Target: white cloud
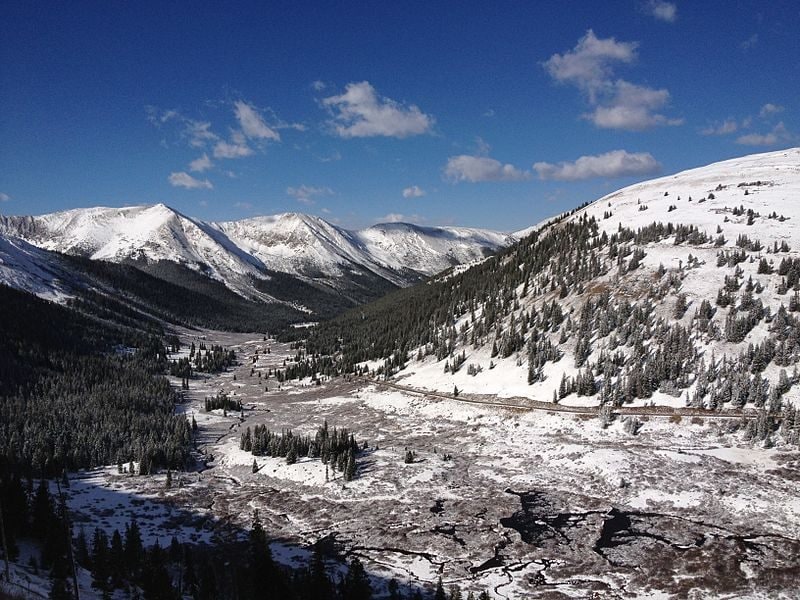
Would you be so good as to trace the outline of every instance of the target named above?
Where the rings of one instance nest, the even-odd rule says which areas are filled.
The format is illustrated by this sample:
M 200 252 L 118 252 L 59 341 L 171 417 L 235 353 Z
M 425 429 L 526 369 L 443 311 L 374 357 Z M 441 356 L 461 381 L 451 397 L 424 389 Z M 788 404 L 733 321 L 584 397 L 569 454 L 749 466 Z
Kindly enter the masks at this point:
M 756 46 L 759 40 L 759 37 L 757 33 L 754 33 L 748 38 L 740 43 L 740 47 L 744 50 L 749 50 Z
M 754 133 L 741 136 L 736 140 L 737 144 L 756 146 L 772 146 L 782 142 L 791 140 L 793 137 L 786 128 L 783 122 L 780 122 L 769 132 L 765 134 Z
M 505 164 L 486 156 L 457 155 L 449 158 L 444 169 L 444 174 L 446 178 L 453 182 L 465 181 L 470 182 L 501 181 L 518 181 L 530 178 L 530 173 L 519 169 L 510 164 Z
M 402 190 L 402 196 L 405 198 L 418 198 L 423 196 L 427 193 L 423 189 L 416 185 L 413 185 Z
M 533 166 L 540 179 L 566 181 L 571 181 L 602 177 L 610 178 L 634 175 L 643 175 L 657 173 L 660 169 L 660 165 L 650 153 L 629 153 L 624 150 L 615 150 L 603 154 L 582 156 L 574 162 L 561 162 L 557 163 L 537 162 Z
M 636 58 L 637 42 L 617 42 L 615 38 L 599 39 L 590 28 L 585 35 L 578 42 L 575 48 L 562 54 L 554 54 L 543 64 L 551 76 L 556 80 L 563 83 L 572 83 L 593 96 L 598 90 L 606 85 L 613 74 L 613 65 L 617 63 L 632 63 Z
M 316 91 L 320 91 L 324 90 L 327 86 L 326 85 L 323 81 L 319 80 L 316 80 L 311 83 L 311 88 Z
M 247 138 L 259 140 L 265 140 L 280 141 L 280 134 L 267 125 L 263 118 L 252 104 L 240 100 L 234 102 L 234 113 L 243 133 Z
M 168 179 L 171 185 L 177 187 L 182 187 L 188 189 L 212 189 L 213 187 L 212 183 L 207 179 L 200 180 L 193 177 L 185 172 L 173 172 L 169 175 Z
M 738 144 L 756 146 L 771 146 L 777 143 L 779 137 L 771 132 L 766 134 L 761 134 L 753 133 L 740 136 L 736 141 Z
M 341 160 L 343 155 L 337 150 L 326 156 L 319 157 L 320 162 L 326 163 L 329 162 L 335 162 Z
M 284 129 L 292 129 L 297 131 L 304 132 L 308 130 L 308 128 L 305 124 L 301 123 L 292 123 L 280 121 L 273 125 L 273 129 L 277 130 Z
M 619 80 L 614 83 L 615 92 L 606 103 L 597 106 L 593 112 L 585 116 L 598 127 L 608 129 L 619 129 L 633 131 L 640 131 L 661 125 L 678 125 L 683 123 L 681 119 L 670 119 L 656 111 L 664 107 L 669 101 L 669 92 L 665 89 L 655 89 L 630 83 L 623 80 Z
M 159 120 L 163 123 L 176 118 L 180 118 L 180 114 L 177 110 L 171 109 L 173 110 L 168 110 L 164 111 Z
M 148 105 L 145 109 L 148 121 L 156 127 L 160 129 L 163 124 L 173 121 L 181 128 L 179 134 L 181 138 L 187 140 L 190 147 L 197 148 L 204 148 L 208 143 L 217 141 L 220 137 L 211 130 L 211 123 L 207 121 L 198 121 L 185 116 L 177 110 L 173 109 L 163 111 L 154 106 Z M 162 140 L 160 145 L 167 147 L 167 140 Z
M 223 140 L 218 141 L 214 147 L 213 153 L 215 158 L 235 159 L 253 155 L 253 150 L 248 145 L 244 136 L 241 132 L 235 131 L 231 134 L 231 141 L 227 142 Z
M 2 192 L 0 192 L 0 202 L 7 202 L 11 200 L 11 196 L 6 193 Z
M 652 16 L 660 20 L 671 23 L 676 21 L 677 17 L 677 7 L 675 3 L 663 1 L 664 0 L 649 0 L 645 6 L 646 11 Z
M 487 118 L 491 118 L 496 116 L 496 112 L 494 109 L 490 108 L 483 113 L 483 116 Z
M 759 115 L 762 119 L 774 114 L 780 113 L 784 111 L 784 107 L 782 106 L 771 103 L 766 103 L 768 104 L 764 104 L 760 110 Z
M 476 154 L 480 156 L 487 156 L 491 150 L 490 144 L 484 140 L 481 136 L 475 136 L 475 142 Z
M 390 213 L 378 219 L 378 222 L 385 223 L 413 223 L 420 224 L 426 221 L 424 217 L 416 214 L 408 215 L 397 213 Z
M 215 141 L 219 139 L 217 135 L 211 131 L 211 123 L 209 122 L 186 119 L 183 135 L 189 139 L 189 146 L 196 148 L 205 147 L 207 143 Z
M 368 81 L 347 84 L 344 94 L 323 99 L 322 104 L 330 109 L 334 118 L 329 122 L 337 135 L 347 138 L 380 136 L 402 138 L 426 133 L 433 127 L 434 118 L 424 113 L 415 105 L 406 106 L 388 98 L 378 96 L 377 92 Z
M 157 127 L 173 119 L 181 118 L 180 114 L 177 110 L 173 109 L 161 111 L 158 107 L 151 105 L 146 105 L 145 110 L 147 114 L 147 120 Z
M 235 204 L 234 202 L 234 207 L 245 210 L 248 210 L 253 208 L 252 204 L 248 202 L 236 202 Z
M 203 153 L 203 155 L 194 160 L 190 162 L 189 166 L 189 170 L 193 172 L 203 172 L 207 170 L 213 166 L 213 164 L 206 153 Z
M 585 94 L 587 101 L 594 109 L 584 116 L 599 128 L 639 131 L 662 125 L 678 125 L 682 123 L 682 119 L 672 119 L 658 112 L 667 105 L 670 97 L 668 90 L 653 88 L 632 83 L 615 77 L 614 70 L 617 65 L 633 63 L 637 57 L 638 42 L 619 42 L 614 38 L 600 39 L 590 29 L 578 42 L 575 48 L 562 54 L 553 54 L 543 65 L 556 82 L 572 84 Z
M 733 119 L 727 119 L 721 123 L 708 126 L 699 132 L 703 135 L 727 135 L 736 132 L 739 128 L 737 121 Z
M 333 194 L 333 191 L 328 187 L 316 187 L 303 184 L 298 187 L 287 187 L 286 192 L 288 196 L 295 198 L 299 203 L 310 205 L 314 203 L 313 197 L 325 196 Z

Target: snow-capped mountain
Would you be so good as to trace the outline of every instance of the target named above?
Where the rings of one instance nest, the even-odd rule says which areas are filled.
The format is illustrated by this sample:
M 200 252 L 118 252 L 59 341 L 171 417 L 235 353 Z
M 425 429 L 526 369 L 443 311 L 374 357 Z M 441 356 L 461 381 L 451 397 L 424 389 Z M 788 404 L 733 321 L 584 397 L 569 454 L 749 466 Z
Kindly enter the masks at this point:
M 473 262 L 494 253 L 517 240 L 514 236 L 481 229 L 446 227 L 425 227 L 404 223 L 388 223 L 375 225 L 369 228 L 356 232 L 357 238 L 373 259 L 383 265 L 396 270 L 411 270 L 429 276 L 453 266 Z
M 316 351 L 325 351 L 330 340 L 344 345 L 343 365 L 349 365 L 363 348 L 373 348 L 369 368 L 389 369 L 406 384 L 419 388 L 513 397 L 575 405 L 647 403 L 717 409 L 736 408 L 779 410 L 783 401 L 798 405 L 800 376 L 790 375 L 800 361 L 800 200 L 800 147 L 734 159 L 629 186 L 541 225 L 502 255 L 413 290 L 417 294 L 364 312 L 369 318 L 353 317 L 324 325 L 312 342 Z M 757 434 L 762 441 L 778 427 L 761 424 Z
M 213 278 L 224 282 L 232 289 L 238 291 L 249 290 L 249 278 L 261 275 L 262 264 L 237 247 L 213 226 L 186 216 L 162 204 L 151 206 L 76 209 L 39 216 L 11 217 L 0 216 L 0 234 L 10 237 L 18 237 L 40 248 L 93 259 L 114 261 L 139 260 L 150 262 L 168 260 L 203 272 Z
M 471 261 L 497 251 L 513 242 L 512 237 L 490 231 L 477 229 L 425 227 L 404 223 L 379 224 L 359 231 L 351 231 L 337 227 L 318 217 L 295 213 L 277 215 L 220 223 L 215 225 L 235 243 L 271 270 L 308 276 L 334 278 L 352 271 L 354 265 L 365 268 L 400 286 L 405 286 L 423 276 L 431 276 L 451 266 Z
M 76 209 L 39 216 L 0 216 L 0 236 L 22 239 L 41 248 L 98 260 L 155 262 L 170 261 L 210 276 L 243 296 L 270 300 L 269 284 L 254 286 L 253 280 L 269 281 L 271 272 L 284 273 L 336 289 L 342 277 L 376 276 L 398 286 L 405 286 L 454 265 L 493 253 L 513 242 L 515 238 L 494 232 L 474 229 L 422 227 L 408 224 L 383 224 L 359 231 L 342 229 L 314 216 L 291 213 L 218 223 L 206 222 L 188 217 L 163 204 L 151 206 Z

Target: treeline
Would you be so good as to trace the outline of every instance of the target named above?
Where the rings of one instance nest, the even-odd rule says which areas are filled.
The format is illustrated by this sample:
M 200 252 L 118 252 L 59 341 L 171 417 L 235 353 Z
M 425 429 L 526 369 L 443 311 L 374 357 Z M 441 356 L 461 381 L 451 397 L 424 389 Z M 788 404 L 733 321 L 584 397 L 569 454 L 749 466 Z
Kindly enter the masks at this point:
M 137 461 L 143 474 L 161 468 L 182 468 L 190 458 L 191 429 L 185 417 L 174 415 L 175 396 L 163 374 L 166 368 L 166 350 L 157 336 L 110 323 L 0 285 L 0 313 L 10 316 L 0 321 L 0 465 L 27 475 L 56 475 L 68 470 Z
M 346 481 L 354 479 L 357 472 L 357 458 L 360 448 L 353 435 L 346 429 L 329 428 L 326 420 L 313 437 L 296 435 L 290 430 L 283 431 L 279 434 L 268 430 L 265 425 L 256 425 L 251 432 L 250 426 L 241 434 L 240 449 L 250 452 L 255 456 L 285 457 L 288 464 L 293 464 L 301 457 L 320 458 L 323 464 L 330 466 L 334 473 L 338 470 Z M 366 441 L 361 443 L 361 448 L 366 448 Z
M 188 382 L 195 372 L 214 373 L 224 372 L 230 367 L 236 364 L 236 355 L 234 350 L 227 349 L 220 345 L 213 345 L 209 348 L 202 342 L 197 347 L 193 341 L 190 347 L 189 356 L 170 360 L 168 366 L 168 371 L 171 376 L 180 377 L 182 381 L 182 389 L 188 389 Z M 179 344 L 173 341 L 171 351 L 176 352 L 179 348 Z
M 397 365 L 404 365 L 411 349 L 422 347 L 425 353 L 443 357 L 453 353 L 455 340 L 462 331 L 456 331 L 455 325 L 464 314 L 469 316 L 468 328 L 475 323 L 469 334 L 477 346 L 496 343 L 501 353 L 513 352 L 520 340 L 512 339 L 516 332 L 501 329 L 500 336 L 495 335 L 495 326 L 520 303 L 514 292 L 520 287 L 520 298 L 553 290 L 564 296 L 581 282 L 599 275 L 609 267 L 601 263 L 597 247 L 610 243 L 609 237 L 597 235 L 598 228 L 594 220 L 582 218 L 574 222 L 558 223 L 546 229 L 547 234 L 535 232 L 518 244 L 462 273 L 392 294 L 377 302 L 322 324 L 312 332 L 307 342 L 307 355 L 339 355 L 339 372 L 353 372 L 356 364 L 369 360 L 387 360 Z
M 206 397 L 204 403 L 205 412 L 209 412 L 213 410 L 223 410 L 227 414 L 228 410 L 238 412 L 242 410 L 242 405 L 239 400 L 231 399 L 225 392 L 219 392 L 215 397 Z
M 236 360 L 236 356 L 235 351 L 226 349 L 220 345 L 213 345 L 209 348 L 202 341 L 197 348 L 192 341 L 188 360 L 193 366 L 194 370 L 198 372 L 215 373 L 224 371 L 229 367 L 235 364 Z

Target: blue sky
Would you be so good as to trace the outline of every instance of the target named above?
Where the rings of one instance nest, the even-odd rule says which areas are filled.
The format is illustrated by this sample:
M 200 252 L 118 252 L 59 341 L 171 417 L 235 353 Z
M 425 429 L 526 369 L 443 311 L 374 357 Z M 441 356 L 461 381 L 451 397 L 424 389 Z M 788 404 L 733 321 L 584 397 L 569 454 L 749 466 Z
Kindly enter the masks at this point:
M 0 8 L 0 213 L 35 214 L 82 206 L 165 203 L 191 216 L 217 220 L 288 211 L 309 212 L 352 228 L 390 219 L 514 230 L 633 182 L 740 155 L 800 145 L 800 6 L 797 2 L 620 0 L 605 2 L 230 2 L 4 2 Z

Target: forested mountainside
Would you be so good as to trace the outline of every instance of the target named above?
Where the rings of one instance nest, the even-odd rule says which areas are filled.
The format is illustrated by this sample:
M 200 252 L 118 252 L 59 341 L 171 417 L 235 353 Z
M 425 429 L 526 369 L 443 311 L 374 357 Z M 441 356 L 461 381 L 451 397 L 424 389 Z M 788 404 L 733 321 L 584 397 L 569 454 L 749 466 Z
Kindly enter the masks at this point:
M 625 188 L 557 219 L 496 256 L 470 268 L 394 294 L 319 326 L 307 341 L 307 366 L 295 372 L 362 372 L 370 368 L 379 374 L 403 376 L 408 383 L 438 389 L 521 395 L 556 402 L 608 403 L 615 406 L 641 401 L 717 409 L 749 407 L 763 409 L 763 420 L 751 434 L 767 440 L 778 425 L 770 420 L 784 408 L 783 432 L 796 444 L 799 432 L 792 401 L 796 396 L 800 350 L 800 156 L 800 148 L 728 161 Z
M 0 438 L 0 472 L 15 471 L 31 475 L 56 475 L 63 471 L 140 460 L 145 472 L 160 468 L 180 468 L 189 460 L 191 433 L 186 417 L 174 415 L 175 393 L 163 376 L 166 366 L 166 353 L 160 328 L 144 321 L 129 322 L 131 326 L 115 323 L 96 315 L 89 316 L 78 307 L 67 308 L 0 285 L 0 311 L 14 317 L 0 319 Z

